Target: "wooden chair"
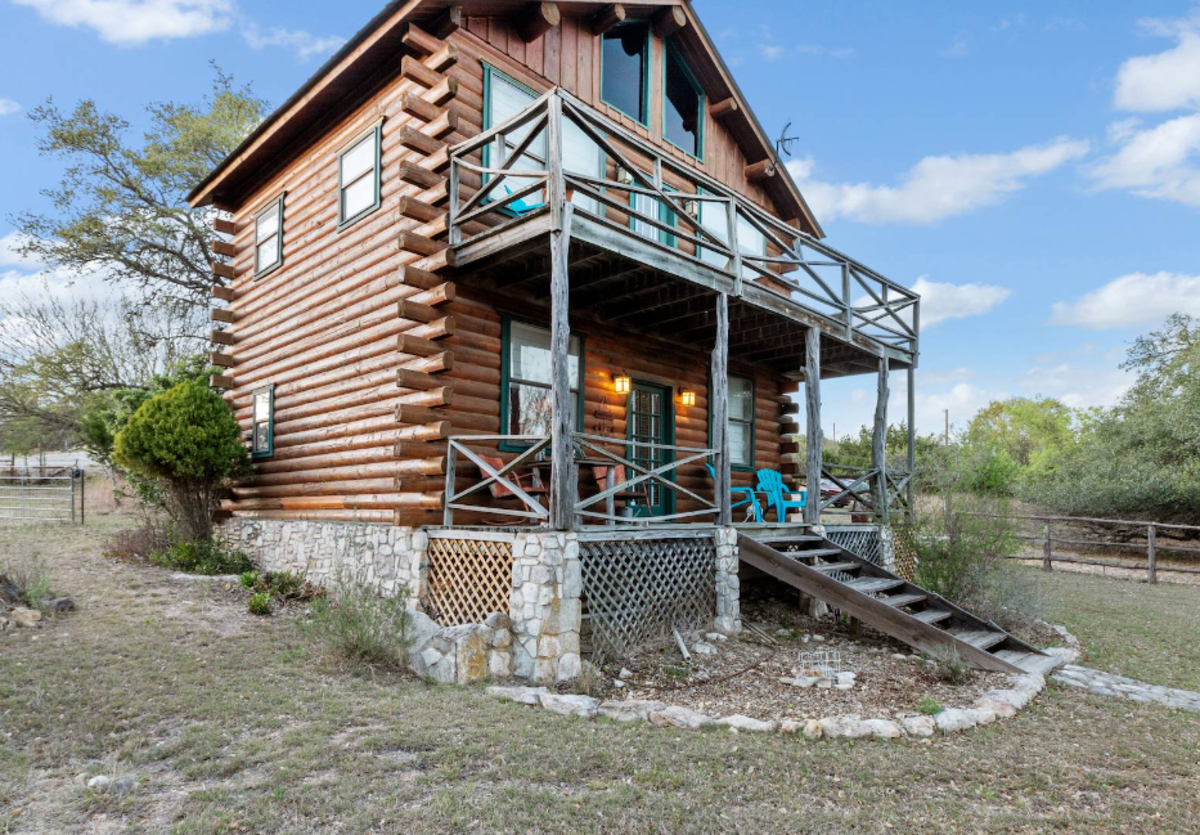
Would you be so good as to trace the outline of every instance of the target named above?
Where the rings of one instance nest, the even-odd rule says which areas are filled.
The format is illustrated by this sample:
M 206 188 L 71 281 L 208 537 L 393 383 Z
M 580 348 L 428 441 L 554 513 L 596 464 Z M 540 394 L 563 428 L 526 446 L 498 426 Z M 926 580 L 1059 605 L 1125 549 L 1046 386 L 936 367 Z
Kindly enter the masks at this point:
M 520 473 L 512 471 L 504 475 L 511 481 L 515 482 L 519 488 L 532 497 L 549 496 L 549 490 L 540 484 L 534 473 Z M 494 519 L 483 519 L 485 524 L 496 526 L 511 526 L 521 524 L 537 524 L 537 520 L 531 519 L 527 520 L 522 517 L 502 517 Z M 516 496 L 510 489 L 496 480 L 488 485 L 491 496 L 496 499 L 506 499 Z M 480 455 L 480 458 L 497 471 L 501 470 L 506 462 L 501 458 Z M 480 468 L 481 476 L 486 479 L 489 475 Z M 520 509 L 528 509 L 524 502 L 520 502 Z
M 753 514 L 754 519 L 756 523 L 763 523 L 762 509 L 758 501 L 755 490 L 748 487 L 731 487 L 731 495 L 735 497 L 741 495 L 747 497 L 740 500 L 731 501 L 731 510 L 748 505 Z M 705 466 L 711 478 L 716 482 L 716 472 L 712 464 L 705 463 Z
M 774 470 L 764 468 L 757 471 L 758 482 L 756 490 L 766 494 L 768 499 L 768 506 L 775 509 L 778 522 L 783 523 L 787 521 L 787 510 L 792 509 L 801 509 L 805 507 L 807 502 L 807 491 L 801 491 L 799 501 L 788 498 L 792 491 L 787 488 L 780 473 Z
M 615 493 L 613 497 L 615 502 L 623 502 L 625 506 L 629 506 L 633 501 L 640 501 L 644 507 L 649 508 L 650 502 L 648 483 L 644 481 L 629 490 L 623 490 Z M 592 467 L 593 477 L 601 493 L 608 488 L 608 467 L 604 465 L 597 465 Z M 625 465 L 615 465 L 613 475 L 614 485 L 618 485 L 626 480 Z

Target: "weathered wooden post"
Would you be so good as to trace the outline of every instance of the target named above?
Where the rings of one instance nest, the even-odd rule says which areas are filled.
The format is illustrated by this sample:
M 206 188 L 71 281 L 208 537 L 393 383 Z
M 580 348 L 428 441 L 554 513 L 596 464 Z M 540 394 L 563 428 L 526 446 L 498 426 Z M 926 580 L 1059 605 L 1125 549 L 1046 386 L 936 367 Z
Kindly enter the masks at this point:
M 550 236 L 551 282 L 551 319 L 552 461 L 550 511 L 551 527 L 557 530 L 569 530 L 573 522 L 576 487 L 574 460 L 574 415 L 571 406 L 569 375 L 570 358 L 569 295 L 569 257 L 571 205 L 566 202 L 563 181 L 562 152 L 562 100 L 557 94 L 548 98 L 548 173 L 547 196 L 551 208 L 552 224 Z
M 908 480 L 906 484 L 907 522 L 912 526 L 916 521 L 915 494 L 915 365 L 910 365 L 907 372 L 907 458 Z
M 717 523 L 721 526 L 732 525 L 731 494 L 731 467 L 728 438 L 728 347 L 729 333 L 728 310 L 728 294 L 718 292 L 716 300 L 716 329 L 714 345 L 711 357 L 711 387 L 710 396 L 712 420 L 712 444 L 717 453 L 714 484 L 715 499 L 718 509 Z
M 814 327 L 808 327 L 805 333 L 805 373 L 806 423 L 806 482 L 807 498 L 803 513 L 803 520 L 809 524 L 819 524 L 821 508 L 821 493 L 820 489 L 823 453 L 823 435 L 821 425 L 820 360 L 820 331 Z
M 1043 570 L 1048 571 L 1052 571 L 1052 546 L 1050 532 L 1050 525 L 1047 523 L 1043 525 Z
M 1156 525 L 1150 524 L 1147 530 L 1147 556 L 1148 582 L 1152 584 L 1157 584 L 1157 578 Z
M 884 355 L 879 361 L 877 383 L 877 396 L 872 443 L 872 468 L 875 472 L 875 496 L 876 512 L 881 523 L 886 524 L 890 521 L 886 464 L 886 440 L 888 424 L 887 414 L 889 394 L 889 359 Z
M 445 464 L 445 481 L 443 503 L 443 526 L 448 528 L 453 526 L 453 515 L 452 500 L 456 493 L 456 465 L 457 451 L 455 443 L 452 439 L 447 441 L 447 452 Z

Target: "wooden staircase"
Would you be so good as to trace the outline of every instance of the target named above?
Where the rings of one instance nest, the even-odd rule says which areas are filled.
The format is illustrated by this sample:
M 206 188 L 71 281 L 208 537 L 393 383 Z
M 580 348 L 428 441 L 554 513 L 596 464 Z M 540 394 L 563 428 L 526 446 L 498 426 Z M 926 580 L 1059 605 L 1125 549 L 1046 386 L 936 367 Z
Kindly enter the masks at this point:
M 739 551 L 741 561 L 921 651 L 935 653 L 952 647 L 968 665 L 986 670 L 1014 673 L 1047 673 L 1059 660 L 1007 633 L 993 623 L 984 621 L 937 595 L 903 579 L 805 528 L 793 533 L 771 533 L 754 538 L 739 535 Z

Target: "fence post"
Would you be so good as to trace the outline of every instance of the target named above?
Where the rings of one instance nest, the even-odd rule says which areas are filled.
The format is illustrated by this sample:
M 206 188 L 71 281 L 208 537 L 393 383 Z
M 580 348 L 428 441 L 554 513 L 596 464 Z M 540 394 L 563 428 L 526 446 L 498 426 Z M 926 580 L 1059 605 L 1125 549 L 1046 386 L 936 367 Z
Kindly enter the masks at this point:
M 443 504 L 443 526 L 448 528 L 453 526 L 453 510 L 451 506 L 456 490 L 456 447 L 454 439 L 448 439 L 447 444 L 447 454 L 445 464 L 446 471 Z
M 84 527 L 85 523 L 86 477 L 87 478 L 86 467 L 80 469 L 80 481 L 81 485 L 80 496 L 80 525 Z
M 1152 524 L 1148 526 L 1147 535 L 1147 556 L 1148 582 L 1152 584 L 1157 584 L 1157 575 L 1156 532 L 1156 526 Z
M 1046 571 L 1052 571 L 1052 548 L 1049 523 L 1043 524 L 1043 569 Z
M 71 474 L 70 485 L 71 492 L 70 497 L 70 508 L 71 524 L 74 525 L 76 520 L 76 509 L 75 505 L 77 476 L 75 471 L 73 470 Z

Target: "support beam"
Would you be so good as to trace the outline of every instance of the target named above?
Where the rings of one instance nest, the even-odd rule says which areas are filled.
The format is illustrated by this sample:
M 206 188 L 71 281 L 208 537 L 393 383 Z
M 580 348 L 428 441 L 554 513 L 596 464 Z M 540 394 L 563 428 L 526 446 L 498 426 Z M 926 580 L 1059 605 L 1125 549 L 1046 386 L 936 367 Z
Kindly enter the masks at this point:
M 806 464 L 805 468 L 807 499 L 803 514 L 804 522 L 816 525 L 820 520 L 820 488 L 823 453 L 823 435 L 821 423 L 820 364 L 820 330 L 809 327 L 805 333 L 805 364 L 806 438 Z
M 888 425 L 887 413 L 889 394 L 889 360 L 885 357 L 879 359 L 877 382 L 877 398 L 872 439 L 872 469 L 877 470 L 875 489 L 876 511 L 880 521 L 885 524 L 889 523 L 888 494 L 886 471 L 886 437 Z
M 910 365 L 906 373 L 907 393 L 907 466 L 909 477 L 906 487 L 907 520 L 909 524 L 915 524 L 915 496 L 914 492 L 915 476 L 915 367 Z
M 573 447 L 574 413 L 571 403 L 569 376 L 570 357 L 569 294 L 569 252 L 571 231 L 572 205 L 565 200 L 563 179 L 561 121 L 561 98 L 555 97 L 549 101 L 549 118 L 547 123 L 549 184 L 548 193 L 552 209 L 553 223 L 550 234 L 551 282 L 551 324 L 552 464 L 550 498 L 550 525 L 557 530 L 568 530 L 573 526 L 577 484 Z
M 747 180 L 751 182 L 758 182 L 769 179 L 775 176 L 776 172 L 776 167 L 774 161 L 768 158 L 745 166 L 744 172 Z
M 739 109 L 739 105 L 733 95 L 726 98 L 712 103 L 709 109 L 710 115 L 716 120 L 720 121 L 737 113 Z
M 601 35 L 617 25 L 625 21 L 627 14 L 625 7 L 620 4 L 612 4 L 601 9 L 590 21 L 590 29 L 593 35 Z
M 559 25 L 561 18 L 561 14 L 556 4 L 549 2 L 539 2 L 532 4 L 518 19 L 516 25 L 517 34 L 524 42 L 528 43 L 536 39 L 552 28 Z
M 664 9 L 654 18 L 653 29 L 655 35 L 661 38 L 666 38 L 686 26 L 687 22 L 686 14 L 681 6 L 671 6 Z
M 731 497 L 731 463 L 729 453 L 728 430 L 728 349 L 729 333 L 728 294 L 718 293 L 716 301 L 716 330 L 714 346 L 711 357 L 711 376 L 710 409 L 712 416 L 711 432 L 713 448 L 719 452 L 715 464 L 714 499 L 718 507 L 718 525 L 729 526 L 732 522 Z

